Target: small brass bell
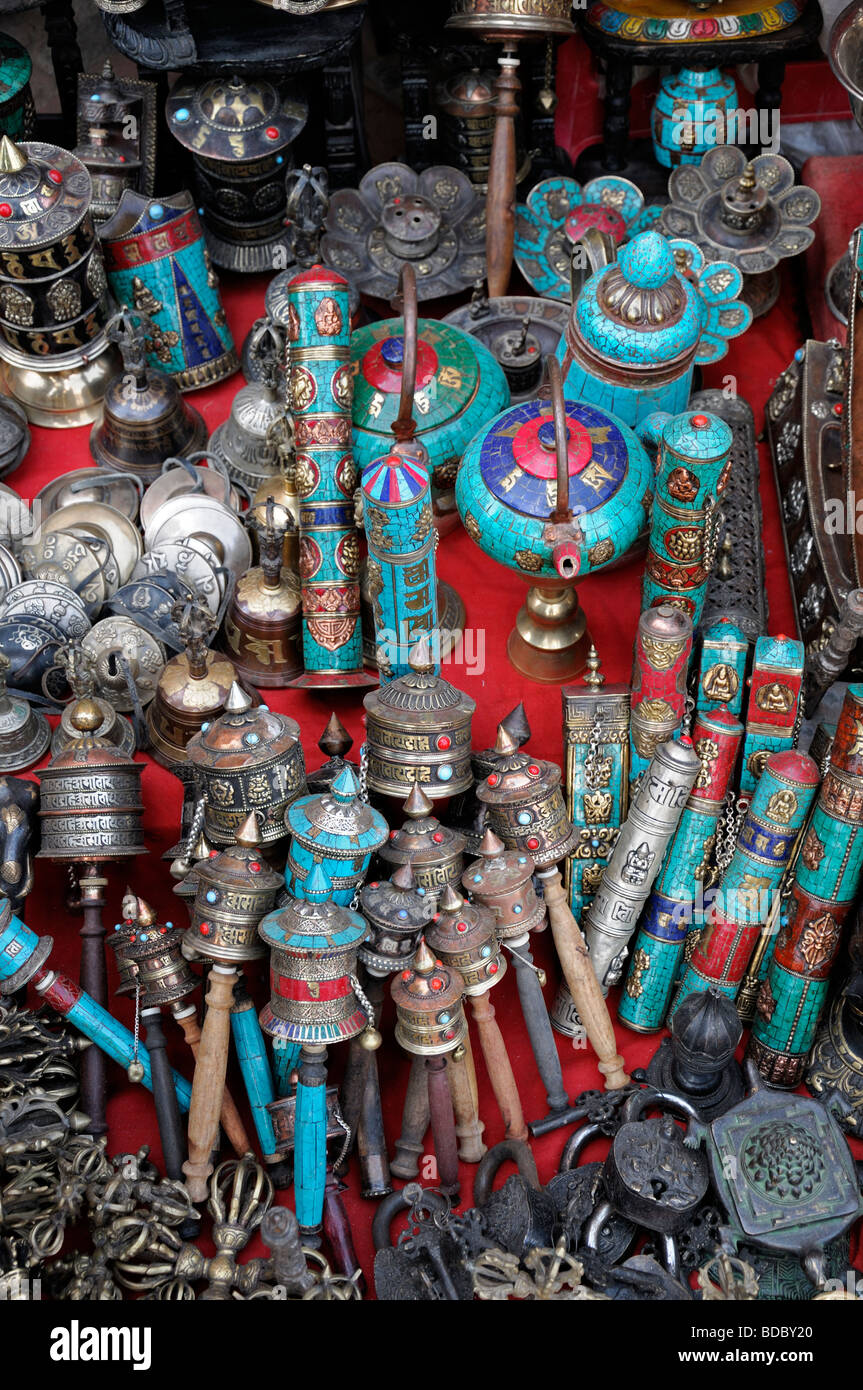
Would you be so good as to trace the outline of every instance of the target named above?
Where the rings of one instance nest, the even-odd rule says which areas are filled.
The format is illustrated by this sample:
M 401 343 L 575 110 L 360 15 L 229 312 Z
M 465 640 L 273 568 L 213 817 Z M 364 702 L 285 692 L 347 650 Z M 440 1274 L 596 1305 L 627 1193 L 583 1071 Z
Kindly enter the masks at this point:
M 12 664 L 4 653 L 0 653 L 0 773 L 14 773 L 28 768 L 43 755 L 51 739 L 51 729 L 45 716 L 35 710 L 26 700 L 8 695 L 6 687 L 7 674 Z
M 224 465 L 232 479 L 253 494 L 279 471 L 278 427 L 287 414 L 281 392 L 283 386 L 280 369 L 285 353 L 284 331 L 269 319 L 257 320 L 253 333 L 253 339 L 261 365 L 261 380 L 241 388 L 234 397 L 229 418 L 216 428 L 211 437 L 208 447 Z
M 135 474 L 147 483 L 159 476 L 165 458 L 185 455 L 203 448 L 206 438 L 206 425 L 200 413 L 186 402 L 173 378 L 148 366 L 145 341 L 154 331 L 149 318 L 141 311 L 124 306 L 106 324 L 107 336 L 119 347 L 123 362 L 122 371 L 109 382 L 104 398 L 102 419 L 94 425 L 90 438 L 90 451 L 96 462 L 107 469 Z
M 204 724 L 217 718 L 223 713 L 230 690 L 238 675 L 233 664 L 227 657 L 209 649 L 208 642 L 214 630 L 214 619 L 206 605 L 191 598 L 177 600 L 170 610 L 185 644 L 185 650 L 168 661 L 159 677 L 154 698 L 147 708 L 147 722 L 153 754 L 157 761 L 174 771 L 186 761 L 186 745 Z
M 256 686 L 264 688 L 285 686 L 302 671 L 301 614 L 302 610 L 299 577 L 283 565 L 283 542 L 285 534 L 294 528 L 293 517 L 270 496 L 261 514 L 260 507 L 250 523 L 250 530 L 257 534 L 260 564 L 245 573 L 238 581 L 224 625 L 224 646 L 240 675 Z

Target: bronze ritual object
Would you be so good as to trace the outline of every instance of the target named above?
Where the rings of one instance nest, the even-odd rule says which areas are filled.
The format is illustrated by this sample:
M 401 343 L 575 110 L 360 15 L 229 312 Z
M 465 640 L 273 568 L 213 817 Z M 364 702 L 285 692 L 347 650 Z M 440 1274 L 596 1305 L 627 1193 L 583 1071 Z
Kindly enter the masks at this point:
M 286 509 L 268 498 L 263 508 L 257 508 L 249 526 L 257 536 L 259 563 L 238 580 L 224 624 L 224 646 L 242 677 L 261 688 L 285 686 L 303 670 L 301 631 L 302 606 L 299 576 L 284 565 L 284 539 L 289 530 L 295 531 L 295 523 Z
M 191 598 L 176 600 L 171 611 L 185 645 L 184 651 L 169 660 L 159 677 L 154 698 L 147 707 L 147 724 L 154 758 L 172 771 L 186 762 L 186 745 L 207 724 L 222 715 L 230 691 L 237 678 L 237 670 L 228 658 L 210 649 L 208 645 L 215 631 L 215 620 L 206 606 Z

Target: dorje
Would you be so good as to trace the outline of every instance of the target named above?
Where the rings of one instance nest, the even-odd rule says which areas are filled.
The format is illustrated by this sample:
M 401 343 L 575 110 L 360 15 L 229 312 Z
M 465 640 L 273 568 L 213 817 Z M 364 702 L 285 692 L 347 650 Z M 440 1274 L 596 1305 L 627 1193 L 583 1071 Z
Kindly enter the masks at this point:
M 407 787 L 418 781 L 426 795 L 433 800 L 463 791 L 473 784 L 470 768 L 471 721 L 476 702 L 435 673 L 429 642 L 425 635 L 409 653 L 410 672 L 363 697 L 367 716 L 368 788 L 385 795 L 401 796 Z
M 467 1024 L 462 1003 L 464 987 L 458 972 L 436 960 L 425 940 L 421 940 L 412 968 L 404 969 L 394 980 L 390 989 L 397 1013 L 395 1036 L 398 1043 L 409 1053 L 420 1056 L 434 1056 L 456 1052 L 467 1035 Z
M 102 712 L 92 699 L 79 699 L 70 716 L 77 738 L 69 749 L 55 757 L 39 774 L 41 797 L 39 814 L 42 842 L 37 858 L 98 863 L 111 858 L 129 857 L 147 852 L 140 833 L 143 810 L 141 791 L 143 765 L 95 737 L 94 732 L 102 723 Z
M 45 751 L 51 739 L 51 729 L 45 716 L 33 709 L 29 702 L 9 695 L 6 688 L 7 673 L 11 664 L 7 656 L 0 652 L 0 773 L 12 773 L 23 770 L 37 761 Z
M 427 943 L 444 964 L 457 970 L 462 978 L 466 994 L 472 996 L 484 993 L 500 981 L 507 970 L 506 958 L 502 955 L 494 914 L 485 907 L 469 903 L 449 884 L 442 894 L 438 910 L 426 934 Z
M 199 863 L 195 870 L 195 899 L 191 911 L 191 924 L 184 936 L 183 953 L 190 959 L 203 957 L 221 962 L 237 963 L 259 958 L 266 954 L 257 937 L 258 924 L 272 908 L 282 881 L 281 875 L 272 870 L 261 857 L 257 817 L 251 812 L 237 831 L 235 844 Z
M 492 911 L 496 920 L 496 930 L 501 941 L 517 938 L 540 926 L 545 920 L 545 905 L 537 898 L 532 881 L 536 865 L 530 854 L 506 849 L 503 842 L 491 829 L 486 829 L 480 847 L 480 858 L 469 865 L 462 877 L 462 885 L 473 900 Z
M 492 827 L 511 848 L 527 850 L 538 868 L 558 863 L 574 850 L 578 837 L 567 815 L 559 769 L 552 763 L 538 759 L 519 749 L 511 735 L 500 724 L 495 749 L 498 761 L 495 769 L 476 790 L 478 800 L 487 806 Z
M 360 908 L 371 928 L 371 938 L 359 947 L 359 959 L 372 975 L 388 974 L 411 964 L 424 928 L 434 913 L 434 900 L 419 887 L 409 862 L 399 866 L 388 881 L 375 881 L 365 884 L 360 895 Z
M 290 803 L 305 791 L 305 770 L 298 723 L 287 716 L 273 712 L 264 704 L 252 709 L 252 699 L 236 683 L 231 687 L 222 716 L 203 727 L 187 744 L 187 759 L 201 773 L 205 800 L 205 831 L 214 844 L 231 844 L 239 827 L 251 811 L 258 814 L 261 840 L 265 846 L 286 836 L 285 814 Z
M 418 783 L 414 782 L 412 789 L 402 806 L 408 817 L 400 829 L 390 831 L 389 840 L 379 850 L 379 860 L 388 865 L 409 865 L 418 886 L 430 895 L 437 896 L 450 884 L 457 885 L 461 877 L 466 838 L 458 831 L 445 827 L 432 813 L 433 804 Z

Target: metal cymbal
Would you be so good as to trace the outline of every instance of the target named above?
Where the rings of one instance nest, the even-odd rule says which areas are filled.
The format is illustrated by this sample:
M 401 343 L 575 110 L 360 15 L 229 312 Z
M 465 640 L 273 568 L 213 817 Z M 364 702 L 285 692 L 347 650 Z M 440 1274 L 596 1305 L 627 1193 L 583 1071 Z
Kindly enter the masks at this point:
M 225 474 L 218 468 L 191 464 L 187 467 L 179 463 L 168 469 L 148 487 L 141 502 L 140 523 L 145 531 L 151 525 L 158 510 L 163 503 L 178 495 L 197 494 L 201 492 L 222 502 L 236 512 L 241 510 L 241 499 Z
M 43 529 L 77 531 L 78 527 L 97 535 L 106 534 L 118 566 L 121 584 L 128 582 L 142 553 L 142 544 L 139 532 L 130 519 L 114 508 L 102 503 L 71 503 L 43 523 Z
M 119 583 L 119 575 L 113 555 L 101 546 L 99 554 L 86 541 L 71 533 L 62 531 L 50 532 L 41 530 L 32 542 L 21 547 L 21 562 L 28 578 L 56 583 L 66 587 L 77 596 L 90 617 L 95 615 L 107 598 L 112 578 Z
M 64 474 L 48 483 L 37 495 L 36 499 L 41 505 L 43 518 L 50 516 L 60 508 L 75 503 L 103 503 L 112 507 L 133 521 L 138 517 L 140 490 L 139 482 L 133 474 L 113 474 L 95 466 L 74 470 Z
M 34 526 L 32 513 L 29 506 L 14 489 L 0 482 L 0 539 L 5 543 L 16 543 L 33 534 Z
M 45 619 L 56 626 L 66 640 L 83 637 L 90 629 L 90 622 L 80 598 L 72 589 L 58 582 L 40 579 L 29 579 L 10 589 L 0 602 L 0 621 L 7 621 L 32 618 Z
M 163 575 L 174 576 L 201 598 L 214 615 L 218 612 L 221 599 L 221 589 L 212 565 L 198 549 L 182 541 L 171 541 L 159 543 L 146 551 L 136 565 L 132 580 Z
M 92 657 L 96 672 L 96 682 L 98 693 L 122 713 L 134 709 L 122 667 L 122 661 L 128 666 L 140 703 L 145 704 L 154 697 L 159 676 L 167 660 L 164 646 L 143 629 L 128 618 L 113 616 L 98 622 L 83 639 L 84 650 Z
M 6 546 L 0 545 L 0 599 L 7 592 L 21 582 L 22 576 L 20 566 L 14 555 Z
M 149 549 L 165 540 L 187 540 L 198 535 L 207 543 L 221 549 L 224 563 L 238 578 L 252 566 L 252 550 L 250 538 L 240 518 L 218 501 L 207 496 L 180 495 L 169 500 L 160 508 L 152 525 L 145 533 L 146 544 Z

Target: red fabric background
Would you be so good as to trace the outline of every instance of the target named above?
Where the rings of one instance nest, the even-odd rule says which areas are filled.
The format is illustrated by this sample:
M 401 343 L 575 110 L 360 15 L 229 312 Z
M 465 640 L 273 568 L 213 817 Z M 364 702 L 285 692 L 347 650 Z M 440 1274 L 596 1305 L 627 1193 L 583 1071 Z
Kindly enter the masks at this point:
M 497 722 L 518 700 L 523 698 L 533 733 L 530 747 L 537 755 L 561 762 L 561 704 L 558 689 L 524 682 L 507 663 L 504 644 L 525 591 L 520 578 L 493 564 L 460 529 L 445 537 L 439 550 L 439 574 L 458 588 L 466 603 L 468 624 L 485 635 L 485 671 L 474 675 L 451 665 L 444 673 L 477 701 L 473 735 L 476 748 L 492 744 Z M 180 783 L 145 757 L 145 832 L 149 858 L 110 869 L 106 926 L 111 931 L 127 882 L 157 908 L 160 914 L 185 927 L 185 910 L 172 895 L 173 882 L 159 856 L 177 840 L 181 802 Z M 787 276 L 783 296 L 768 318 L 733 345 L 726 360 L 706 373 L 705 385 L 722 385 L 733 375 L 738 390 L 751 402 L 760 431 L 765 398 L 802 337 Z M 637 561 L 615 572 L 585 579 L 579 591 L 608 681 L 628 681 L 639 606 L 641 564 Z M 25 915 L 32 929 L 55 936 L 54 964 L 77 976 L 79 919 L 65 910 L 66 876 L 62 868 L 40 860 Z M 266 695 L 273 708 L 289 713 L 300 722 L 309 767 L 322 762 L 315 744 L 333 707 L 355 739 L 355 753 L 362 738 L 360 695 L 285 690 Z M 31 451 L 9 482 L 27 499 L 55 475 L 90 463 L 87 429 L 55 431 L 34 427 Z M 119 1067 L 109 1065 L 109 1152 L 127 1151 L 149 1142 L 156 1162 L 160 1156 L 152 1099 L 143 1088 L 131 1085 Z M 769 455 L 762 445 L 761 461 L 764 532 L 771 633 L 795 631 Z M 542 1115 L 545 1101 L 517 1004 L 513 970 L 491 996 L 510 1051 L 528 1120 Z M 389 1145 L 398 1134 L 409 1061 L 394 1043 L 389 1003 L 383 1022 L 384 1044 L 378 1055 Z M 228 318 L 238 346 L 262 309 L 266 280 L 224 277 L 223 292 Z M 375 1207 L 360 1198 L 357 1174 L 352 1169 L 346 1200 L 358 1255 L 367 1275 L 373 1265 L 370 1229 Z M 564 1038 L 557 1039 L 569 1095 L 601 1085 L 591 1052 L 575 1052 Z M 211 430 L 228 415 L 231 401 L 242 380 L 239 376 L 192 396 Z M 504 1136 L 476 1042 L 474 1047 L 486 1141 L 490 1146 Z M 645 1064 L 660 1040 L 618 1029 L 619 1046 L 629 1068 Z M 542 1181 L 555 1171 L 566 1133 L 560 1131 L 533 1144 Z M 559 978 L 548 931 L 535 940 L 534 956 L 548 971 L 547 1000 L 551 1005 Z M 166 1023 L 173 1063 L 191 1078 L 191 1057 L 170 1019 Z M 265 979 L 259 965 L 248 972 L 256 1003 L 264 1003 Z M 341 1076 L 346 1048 L 333 1047 L 330 1056 L 331 1077 Z M 233 1094 L 245 1113 L 240 1076 L 233 1061 L 229 1073 Z M 133 1011 L 127 998 L 112 1002 L 117 1016 L 130 1025 Z M 462 1193 L 468 1203 L 472 1188 L 472 1169 L 462 1165 Z M 596 1144 L 587 1157 L 601 1156 L 602 1148 Z M 280 1202 L 291 1202 L 291 1192 L 280 1194 Z M 113 961 L 109 958 L 109 981 L 114 982 Z

